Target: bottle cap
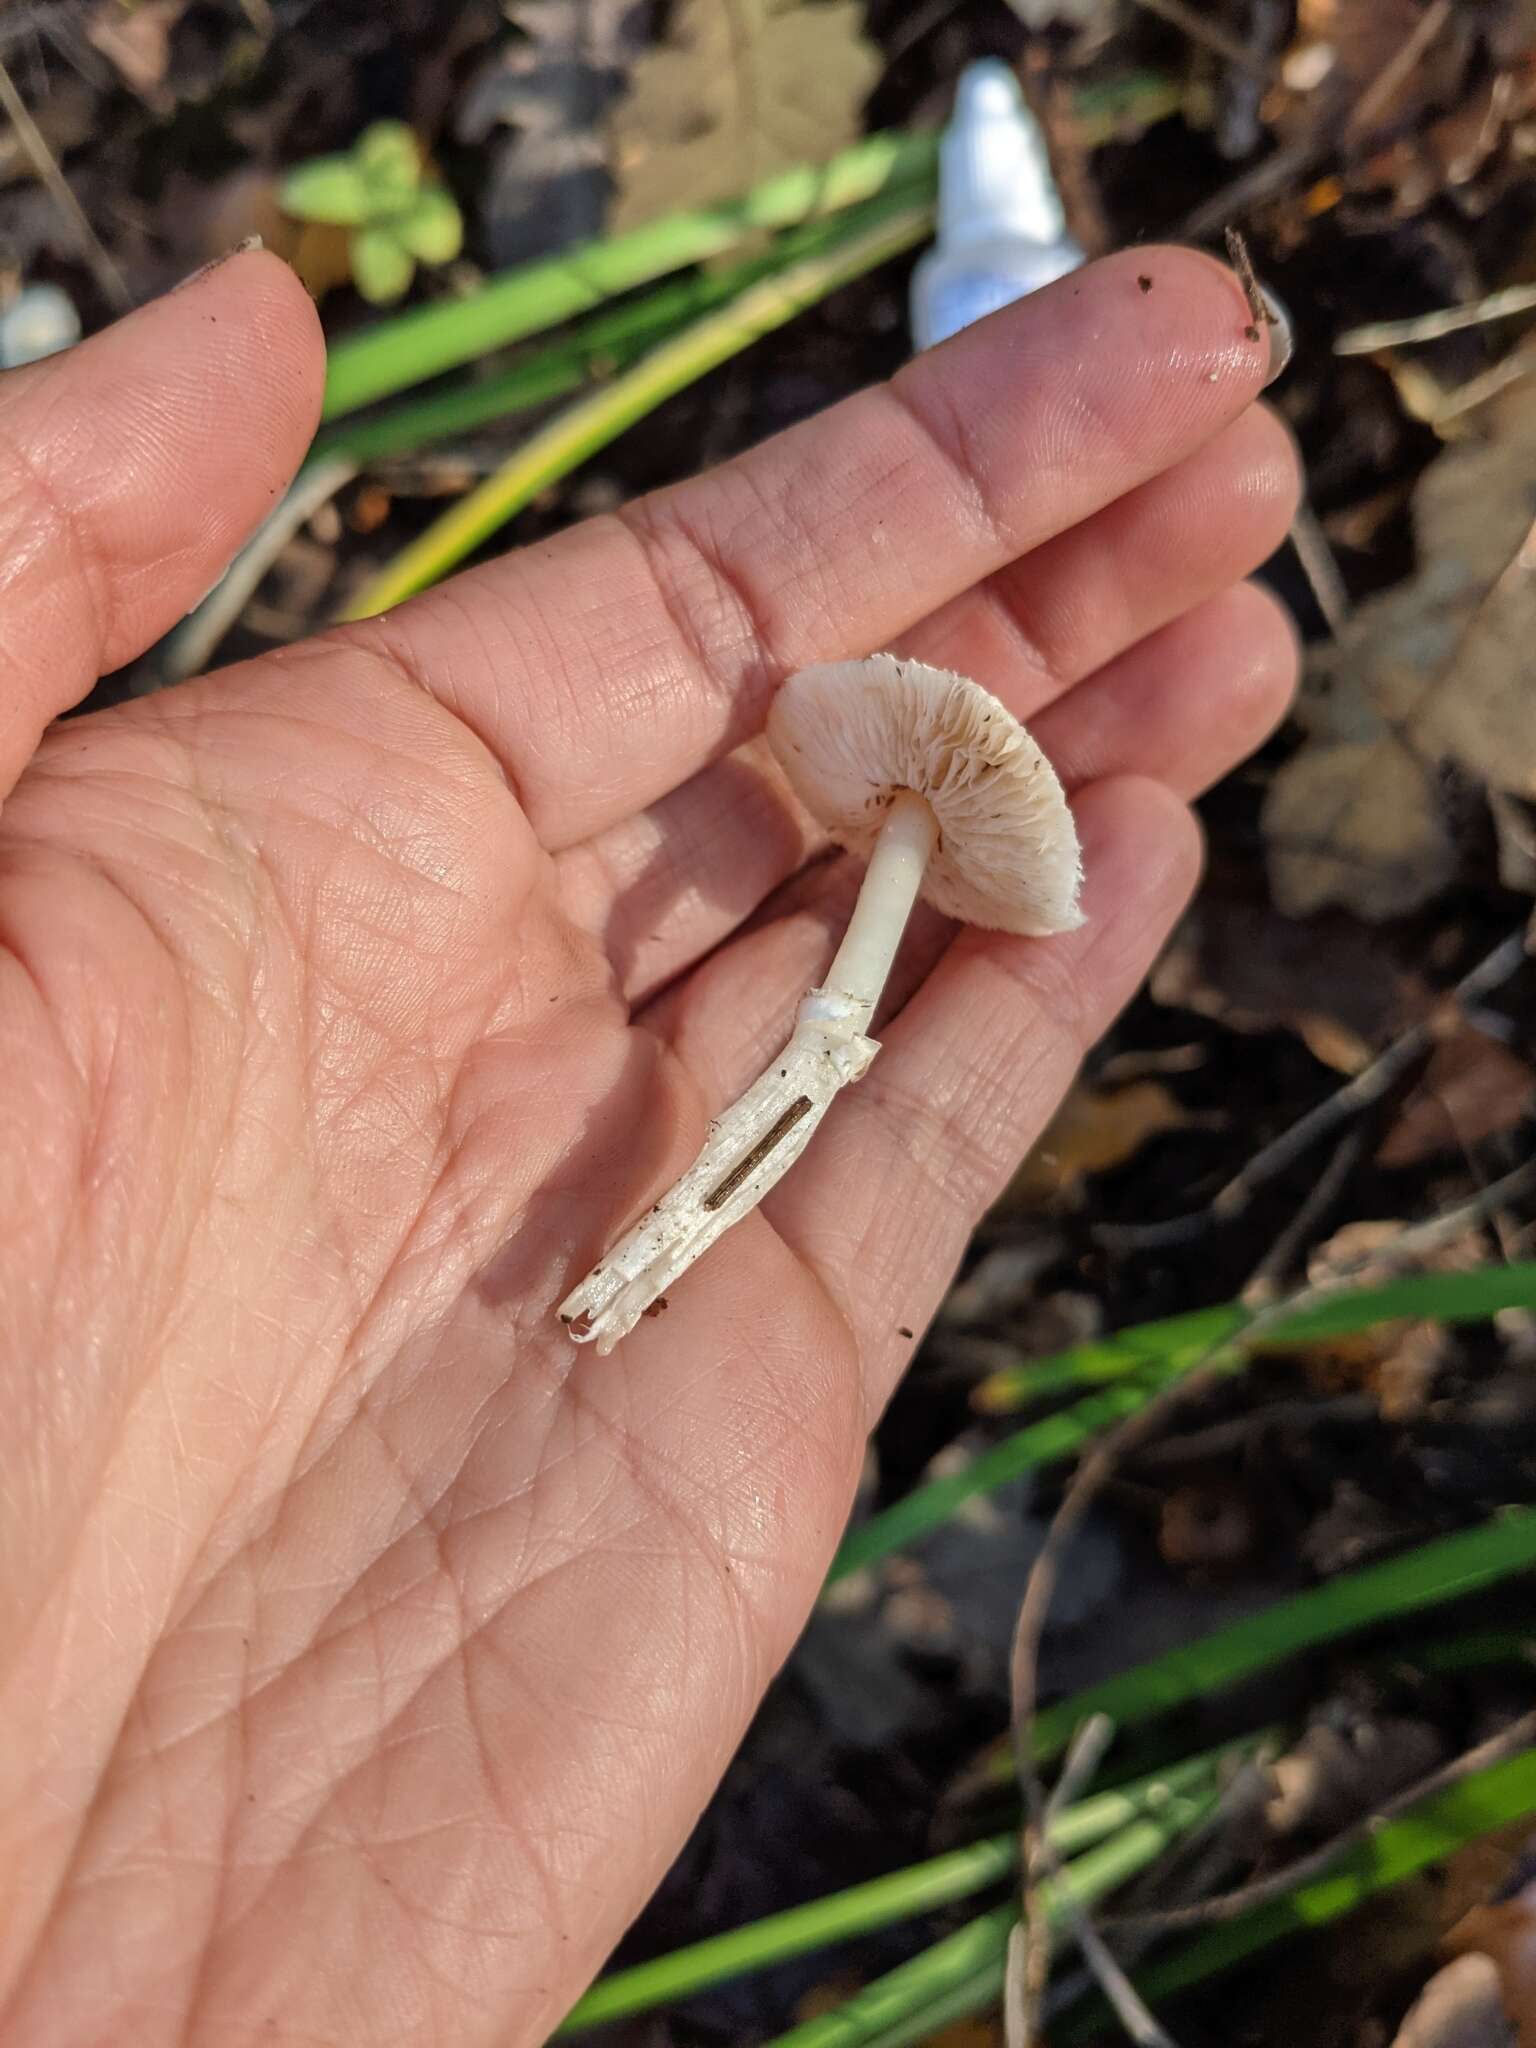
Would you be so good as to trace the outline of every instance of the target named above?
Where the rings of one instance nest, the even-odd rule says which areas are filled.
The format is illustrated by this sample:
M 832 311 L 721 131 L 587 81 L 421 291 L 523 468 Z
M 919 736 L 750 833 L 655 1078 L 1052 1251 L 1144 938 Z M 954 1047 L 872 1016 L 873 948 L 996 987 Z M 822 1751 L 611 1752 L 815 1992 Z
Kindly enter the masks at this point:
M 1006 235 L 1050 245 L 1060 241 L 1066 231 L 1063 210 L 1055 189 L 1042 131 L 1026 106 L 1013 72 L 998 59 L 982 59 L 969 64 L 958 79 L 953 116 L 941 139 L 938 241 L 949 248 Z

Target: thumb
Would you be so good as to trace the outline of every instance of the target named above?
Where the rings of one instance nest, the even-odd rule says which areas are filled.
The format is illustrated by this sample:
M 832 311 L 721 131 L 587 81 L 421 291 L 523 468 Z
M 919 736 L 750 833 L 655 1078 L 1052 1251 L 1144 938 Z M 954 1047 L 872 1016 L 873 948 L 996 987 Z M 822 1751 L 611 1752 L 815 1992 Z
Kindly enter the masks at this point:
M 0 377 L 0 797 L 11 789 L 49 721 L 84 697 L 100 675 L 133 658 L 197 603 L 286 485 L 306 450 L 317 417 L 324 366 L 323 344 L 313 306 L 293 274 L 273 256 L 255 251 L 232 258 L 64 354 Z

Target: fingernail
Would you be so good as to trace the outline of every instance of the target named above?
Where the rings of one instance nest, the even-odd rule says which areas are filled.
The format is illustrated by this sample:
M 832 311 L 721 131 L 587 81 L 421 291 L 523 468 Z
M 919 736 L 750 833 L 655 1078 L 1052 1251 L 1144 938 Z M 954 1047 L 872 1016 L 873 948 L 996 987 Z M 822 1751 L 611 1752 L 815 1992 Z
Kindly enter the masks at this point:
M 1265 389 L 1277 381 L 1289 365 L 1295 352 L 1295 339 L 1293 323 L 1285 304 L 1268 287 L 1261 284 L 1259 289 L 1268 321 L 1270 362 L 1264 385 Z
M 171 295 L 194 285 L 234 257 L 264 248 L 264 242 L 260 234 L 253 234 L 244 238 L 224 253 L 197 267 L 171 287 Z

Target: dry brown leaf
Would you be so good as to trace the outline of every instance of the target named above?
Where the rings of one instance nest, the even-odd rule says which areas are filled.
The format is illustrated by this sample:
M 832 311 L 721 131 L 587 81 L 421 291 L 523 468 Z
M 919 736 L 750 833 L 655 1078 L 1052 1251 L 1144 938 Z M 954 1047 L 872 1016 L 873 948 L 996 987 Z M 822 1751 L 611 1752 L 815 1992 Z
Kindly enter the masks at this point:
M 87 39 L 113 66 L 126 85 L 157 113 L 166 114 L 174 108 L 174 97 L 165 84 L 171 32 L 186 7 L 187 0 L 136 0 L 136 4 L 124 5 L 122 0 L 102 0 L 83 30 Z
M 1313 1056 L 1336 1071 L 1353 1076 L 1369 1063 L 1382 1044 L 1419 1019 L 1428 1007 L 1427 991 L 1400 970 L 1385 946 L 1341 914 L 1325 915 L 1301 927 L 1264 900 L 1224 888 L 1219 868 L 1152 973 L 1150 987 L 1158 1004 L 1191 1009 L 1240 1034 L 1287 1028 L 1300 1036 Z M 1100 1078 L 1108 1078 L 1112 1063 L 1106 1063 Z
M 641 58 L 610 123 L 616 198 L 610 225 L 619 232 L 676 209 L 694 210 L 744 192 L 775 171 L 828 158 L 859 135 L 864 101 L 881 75 L 882 60 L 864 34 L 862 0 L 680 0 L 668 42 Z
M 1498 1968 L 1490 1957 L 1473 1950 L 1444 1967 L 1433 1976 L 1406 2015 L 1391 2048 L 1516 2048 L 1517 2038 L 1504 2004 Z
M 1532 527 L 1472 618 L 1443 685 L 1435 690 L 1424 714 L 1416 722 L 1417 737 L 1436 752 L 1450 755 L 1488 787 L 1519 797 L 1536 798 L 1536 691 L 1530 654 L 1536 641 L 1536 527 Z
M 1497 841 L 1499 878 L 1504 888 L 1536 895 L 1536 818 L 1516 800 L 1499 791 L 1490 792 L 1489 805 Z
M 1073 1192 L 1085 1176 L 1105 1171 L 1127 1162 L 1151 1137 L 1188 1126 L 1195 1119 L 1160 1081 L 1146 1080 L 1103 1093 L 1084 1083 L 1073 1089 L 1003 1197 L 1003 1206 L 1036 1206 Z
M 1505 2008 L 1513 2019 L 1520 2048 L 1536 2048 L 1536 1886 L 1530 1885 L 1496 1904 L 1475 1906 L 1459 1920 L 1446 1937 L 1445 1947 L 1460 1957 L 1478 1953 L 1491 1958 L 1497 1969 Z
M 1443 1746 L 1437 1730 L 1425 1720 L 1385 1717 L 1341 1728 L 1323 1720 L 1313 1724 L 1290 1751 L 1271 1766 L 1274 1793 L 1264 1813 L 1270 1829 L 1281 1838 L 1304 1832 L 1325 1837 L 1431 1771 L 1442 1758 Z
M 1376 1152 L 1377 1164 L 1391 1168 L 1406 1167 L 1443 1151 L 1467 1148 L 1520 1122 L 1536 1099 L 1536 1075 L 1527 1063 L 1495 1039 L 1466 1023 L 1436 1046 L 1424 1074 Z
M 1414 524 L 1421 569 L 1410 581 L 1361 605 L 1339 643 L 1314 662 L 1298 715 L 1314 737 L 1275 777 L 1264 810 L 1273 892 L 1282 911 L 1298 917 L 1335 902 L 1372 921 L 1402 914 L 1427 902 L 1454 872 L 1457 852 L 1440 770 L 1447 763 L 1493 791 L 1536 796 L 1536 671 L 1529 652 L 1536 637 L 1536 548 L 1530 482 L 1536 474 L 1536 383 L 1526 379 L 1483 409 L 1484 439 L 1455 445 L 1431 464 L 1414 491 Z
M 1159 1512 L 1158 1547 L 1163 1560 L 1172 1566 L 1220 1576 L 1235 1571 L 1251 1560 L 1259 1534 L 1257 1518 L 1243 1488 L 1234 1480 L 1208 1478 L 1179 1485 L 1163 1502 Z
M 1343 904 L 1371 922 L 1382 921 L 1418 908 L 1448 882 L 1455 869 L 1455 844 L 1436 800 L 1431 774 L 1395 734 L 1373 741 L 1307 747 L 1276 776 L 1263 809 L 1263 826 L 1269 842 L 1269 871 L 1276 904 L 1287 916 L 1304 917 L 1331 904 Z
M 1000 2029 L 987 2020 L 974 2018 L 957 2022 L 951 2026 L 939 2030 L 927 2037 L 926 2048 L 997 2048 L 1003 2039 Z

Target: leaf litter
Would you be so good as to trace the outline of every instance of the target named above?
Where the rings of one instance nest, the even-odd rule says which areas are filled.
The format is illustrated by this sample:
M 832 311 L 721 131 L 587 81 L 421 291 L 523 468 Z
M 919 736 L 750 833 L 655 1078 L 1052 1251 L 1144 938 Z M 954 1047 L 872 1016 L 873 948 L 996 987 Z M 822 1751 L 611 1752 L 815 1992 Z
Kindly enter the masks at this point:
M 1413 911 L 1432 899 L 1455 876 L 1461 856 L 1468 788 L 1529 800 L 1536 795 L 1536 488 L 1536 381 L 1525 380 L 1489 405 L 1480 439 L 1449 448 L 1426 469 L 1414 494 L 1412 518 L 1420 567 L 1409 580 L 1361 603 L 1339 641 L 1313 659 L 1301 705 L 1310 740 L 1276 775 L 1263 806 L 1271 885 L 1281 910 L 1298 918 L 1335 903 L 1374 923 Z
M 865 102 L 882 73 L 881 56 L 864 31 L 861 0 L 680 0 L 666 41 L 641 58 L 609 125 L 617 195 L 609 224 L 620 232 L 674 210 L 695 210 L 749 189 L 771 174 L 801 163 L 822 161 L 860 135 Z

